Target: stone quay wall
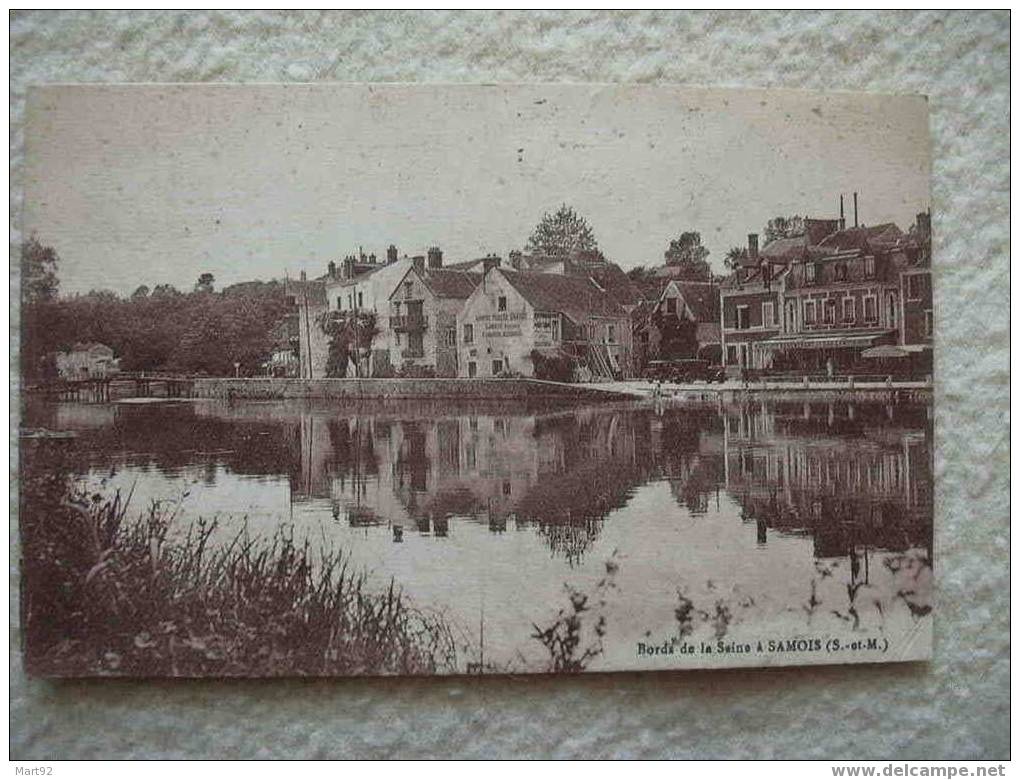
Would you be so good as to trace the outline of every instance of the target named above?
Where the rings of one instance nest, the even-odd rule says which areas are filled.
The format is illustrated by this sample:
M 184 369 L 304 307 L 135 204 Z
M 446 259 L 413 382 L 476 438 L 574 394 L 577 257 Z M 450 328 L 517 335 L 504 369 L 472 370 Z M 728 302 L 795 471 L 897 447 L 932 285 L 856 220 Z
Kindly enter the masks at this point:
M 201 398 L 266 400 L 295 399 L 347 399 L 351 400 L 398 399 L 520 400 L 535 398 L 590 402 L 613 402 L 641 396 L 626 390 L 528 379 L 489 379 L 423 378 L 355 379 L 239 378 L 194 379 L 193 396 Z

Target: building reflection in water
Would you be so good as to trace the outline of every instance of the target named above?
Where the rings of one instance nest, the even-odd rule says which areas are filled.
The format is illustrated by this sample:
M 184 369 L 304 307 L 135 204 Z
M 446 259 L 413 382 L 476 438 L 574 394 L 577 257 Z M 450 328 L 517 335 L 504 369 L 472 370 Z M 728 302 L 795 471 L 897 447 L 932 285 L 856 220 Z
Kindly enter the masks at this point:
M 773 533 L 811 537 L 816 557 L 865 555 L 869 549 L 900 551 L 915 548 L 930 556 L 932 533 L 932 425 L 930 404 L 770 401 L 657 407 L 635 405 L 559 410 L 456 404 L 366 404 L 338 411 L 336 406 L 292 403 L 111 406 L 50 405 L 27 408 L 27 426 L 77 429 L 82 469 L 120 464 L 171 475 L 185 469 L 211 485 L 222 468 L 244 476 L 289 478 L 291 502 L 330 501 L 334 521 L 354 527 L 399 526 L 407 532 L 442 538 L 454 533 L 458 520 L 481 523 L 496 535 L 535 528 L 554 554 L 575 562 L 598 540 L 611 513 L 627 505 L 643 484 L 664 480 L 675 502 L 689 516 L 717 515 L 721 492 L 737 503 L 742 521 L 754 524 L 758 544 L 767 544 Z
M 724 478 L 727 491 L 740 502 L 744 519 L 757 523 L 759 542 L 766 543 L 769 529 L 812 535 L 817 558 L 846 554 L 859 544 L 891 550 L 919 547 L 930 551 L 932 528 L 932 479 L 931 420 L 926 406 L 890 406 L 841 403 L 748 404 L 724 410 Z
M 423 605 L 449 610 L 468 632 L 484 610 L 487 642 L 517 652 L 544 611 L 557 609 L 567 580 L 593 587 L 605 574 L 606 561 L 620 551 L 619 602 L 612 617 L 616 638 L 637 638 L 650 626 L 672 622 L 679 588 L 704 611 L 723 603 L 747 631 L 751 623 L 800 631 L 806 619 L 872 627 L 927 614 L 931 610 L 932 426 L 928 405 L 771 402 L 655 406 L 638 404 L 567 410 L 459 404 L 208 403 L 116 407 L 102 424 L 49 407 L 30 411 L 28 425 L 52 428 L 58 420 L 77 426 L 74 452 L 80 470 L 133 493 L 140 504 L 189 491 L 188 518 L 217 516 L 228 544 L 241 524 L 267 536 L 283 528 L 344 546 L 357 566 L 398 582 Z M 629 651 L 626 641 L 606 653 Z
M 610 513 L 626 505 L 638 487 L 653 480 L 666 480 L 677 504 L 693 516 L 704 515 L 724 490 L 741 506 L 741 519 L 755 525 L 758 542 L 766 545 L 772 532 L 812 537 L 817 558 L 865 555 L 868 549 L 900 551 L 910 548 L 931 549 L 932 517 L 931 415 L 924 405 L 769 402 L 665 408 L 595 408 L 562 412 L 500 413 L 490 410 L 424 416 L 404 410 L 363 411 L 353 418 L 330 417 L 328 412 L 303 412 L 300 417 L 300 478 L 293 486 L 293 500 L 330 499 L 339 518 L 353 526 L 395 524 L 427 536 L 446 537 L 457 518 L 484 523 L 495 534 L 534 526 L 554 553 L 571 561 L 579 559 L 598 538 Z

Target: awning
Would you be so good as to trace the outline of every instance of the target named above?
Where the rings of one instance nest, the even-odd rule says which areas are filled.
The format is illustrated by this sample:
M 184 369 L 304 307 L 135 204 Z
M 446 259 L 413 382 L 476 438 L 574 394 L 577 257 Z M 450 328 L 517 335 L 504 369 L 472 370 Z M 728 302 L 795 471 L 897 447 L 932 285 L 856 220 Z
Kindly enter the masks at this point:
M 760 341 L 753 344 L 754 348 L 769 351 L 779 351 L 791 349 L 832 349 L 862 347 L 869 347 L 878 339 L 888 337 L 893 331 L 874 331 L 869 333 L 839 332 L 804 333 L 788 336 L 777 337 Z
M 912 354 L 916 354 L 931 348 L 927 345 L 915 344 L 909 345 L 881 345 L 864 350 L 861 354 L 862 358 L 884 359 L 891 358 L 897 359 L 908 357 Z

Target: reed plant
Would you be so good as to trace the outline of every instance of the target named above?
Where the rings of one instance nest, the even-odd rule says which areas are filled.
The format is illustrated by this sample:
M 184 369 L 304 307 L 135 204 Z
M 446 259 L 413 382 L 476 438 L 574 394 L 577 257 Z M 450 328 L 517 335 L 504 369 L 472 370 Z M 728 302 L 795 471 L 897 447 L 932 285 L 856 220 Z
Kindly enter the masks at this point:
M 383 590 L 370 589 L 365 572 L 355 570 L 346 555 L 324 543 L 297 542 L 283 530 L 262 538 L 240 529 L 227 543 L 215 543 L 217 521 L 197 520 L 183 532 L 173 532 L 180 521 L 178 503 L 153 502 L 134 519 L 128 514 L 132 498 L 117 491 L 92 493 L 46 475 L 23 483 L 20 519 L 22 535 L 22 621 L 26 667 L 32 673 L 53 676 L 125 675 L 130 676 L 287 676 L 425 674 L 457 670 L 456 643 L 443 619 L 413 608 L 392 581 Z

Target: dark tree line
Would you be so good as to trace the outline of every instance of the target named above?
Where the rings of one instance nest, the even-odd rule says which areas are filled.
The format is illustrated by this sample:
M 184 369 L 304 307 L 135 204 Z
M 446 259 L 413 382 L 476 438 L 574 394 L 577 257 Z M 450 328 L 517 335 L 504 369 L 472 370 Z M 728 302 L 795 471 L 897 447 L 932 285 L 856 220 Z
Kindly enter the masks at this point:
M 104 289 L 71 296 L 58 296 L 58 257 L 32 237 L 22 248 L 22 314 L 21 362 L 25 378 L 30 382 L 50 378 L 56 372 L 52 354 L 78 343 L 99 342 L 113 348 L 123 371 L 150 371 L 161 370 L 232 376 L 236 361 L 242 374 L 257 374 L 274 347 L 273 328 L 289 311 L 283 283 L 254 281 L 230 286 L 214 292 L 212 274 L 204 274 L 193 292 L 181 292 L 169 285 L 141 286 L 126 298 Z

